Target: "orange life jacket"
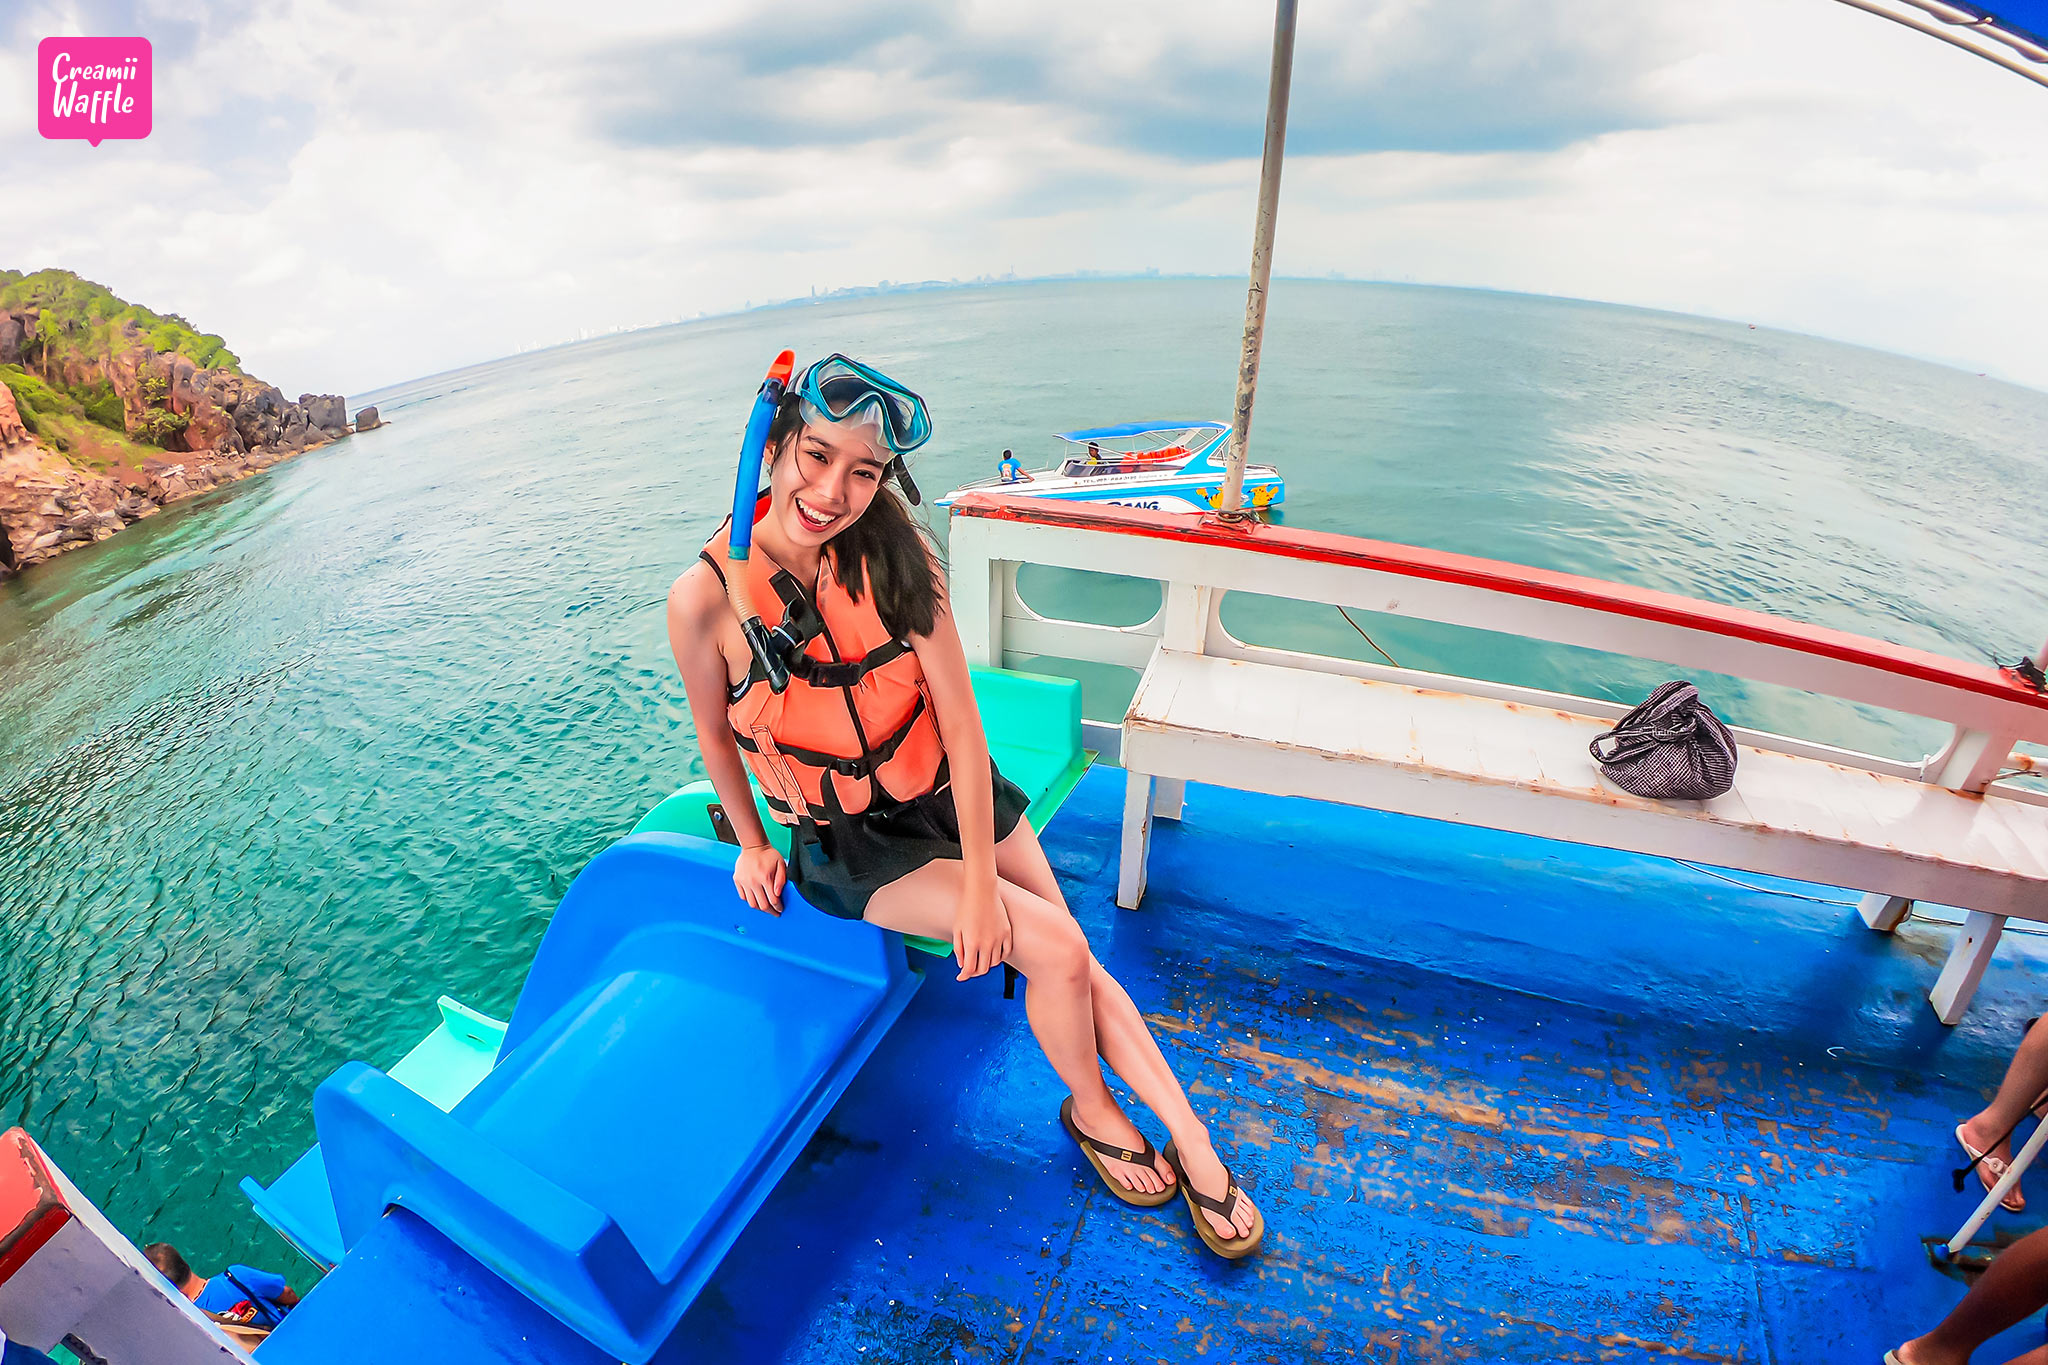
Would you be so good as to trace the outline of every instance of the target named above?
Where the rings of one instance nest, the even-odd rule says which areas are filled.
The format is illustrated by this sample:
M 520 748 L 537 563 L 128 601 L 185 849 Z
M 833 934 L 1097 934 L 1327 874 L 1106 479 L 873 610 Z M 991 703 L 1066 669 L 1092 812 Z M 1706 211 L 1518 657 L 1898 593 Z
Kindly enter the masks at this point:
M 772 621 L 777 608 L 808 639 L 785 692 L 774 694 L 757 660 L 741 683 L 727 687 L 728 720 L 745 763 L 779 821 L 793 825 L 805 820 L 827 825 L 834 816 L 890 807 L 936 790 L 948 780 L 944 750 L 921 667 L 907 640 L 893 635 L 882 622 L 870 592 L 857 601 L 834 573 L 830 553 L 822 557 L 817 584 L 809 592 L 768 556 L 757 539 L 746 562 L 747 586 L 755 608 Z M 724 584 L 728 570 L 729 517 L 700 553 Z M 757 523 L 767 512 L 766 494 L 755 507 Z

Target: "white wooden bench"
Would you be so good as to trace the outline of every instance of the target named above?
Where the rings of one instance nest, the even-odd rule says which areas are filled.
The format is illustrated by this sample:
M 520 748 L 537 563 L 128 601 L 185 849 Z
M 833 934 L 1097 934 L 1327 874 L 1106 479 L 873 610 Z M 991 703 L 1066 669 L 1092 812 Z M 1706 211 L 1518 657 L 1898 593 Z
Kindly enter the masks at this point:
M 2002 918 L 2048 919 L 2048 807 L 1954 792 L 1928 783 L 1746 745 L 1741 748 L 1736 789 L 1710 801 L 1655 801 L 1628 794 L 1601 777 L 1587 747 L 1612 721 L 1523 703 L 1163 649 L 1148 668 L 1124 721 L 1122 756 L 1129 778 L 1118 900 L 1129 909 L 1142 897 L 1156 776 L 1325 800 L 1653 855 L 1684 858 L 1900 897 L 1929 899 Z M 1976 951 L 1953 955 L 1934 993 L 1937 1008 L 1959 1016 L 1987 963 L 1994 930 Z
M 1929 998 L 1945 1023 L 1961 1018 L 2008 917 L 2048 922 L 2048 794 L 2009 781 L 2010 770 L 2035 764 L 2015 745 L 2048 743 L 2048 699 L 1997 669 L 1836 631 L 1648 590 L 1407 546 L 1281 527 L 1229 528 L 1183 516 L 975 494 L 955 504 L 951 541 L 952 602 L 971 661 L 1019 665 L 1044 655 L 1122 664 L 1144 672 L 1121 729 L 1089 740 L 1129 770 L 1118 903 L 1130 909 L 1142 898 L 1151 821 L 1178 817 L 1186 780 L 1311 797 L 1655 855 L 1681 857 L 1861 890 L 1864 922 L 1889 932 L 1919 898 L 1970 912 Z M 1249 644 L 1222 627 L 1219 606 L 1231 590 L 1406 616 L 1662 661 L 1678 676 L 1709 671 L 1936 719 L 1951 727 L 1941 751 L 1915 761 L 1850 751 L 1807 739 L 1737 728 L 1742 753 L 1734 791 L 1711 802 L 1654 802 L 1631 796 L 1601 779 L 1586 744 L 1629 708 L 1614 702 Z M 1124 628 L 1049 619 L 1021 601 L 1015 571 L 1027 563 L 1154 578 L 1163 584 L 1161 609 L 1148 621 Z

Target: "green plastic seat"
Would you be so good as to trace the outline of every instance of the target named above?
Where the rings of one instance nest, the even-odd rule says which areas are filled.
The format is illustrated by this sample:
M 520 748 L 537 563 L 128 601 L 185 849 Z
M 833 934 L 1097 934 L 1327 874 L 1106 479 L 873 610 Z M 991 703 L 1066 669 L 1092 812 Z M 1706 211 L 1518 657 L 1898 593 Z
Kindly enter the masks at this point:
M 1035 830 L 1043 830 L 1092 763 L 1094 754 L 1082 748 L 1081 684 L 1074 680 L 1005 669 L 975 668 L 969 671 L 993 760 L 1004 775 L 1023 789 L 1032 800 L 1026 814 Z
M 1091 765 L 1094 755 L 1081 747 L 1081 688 L 1077 681 L 1004 669 L 972 668 L 972 683 L 993 759 L 999 770 L 1031 798 L 1026 815 L 1034 830 L 1042 830 Z M 692 782 L 654 806 L 636 825 L 631 833 L 668 832 L 715 840 L 719 837 L 710 812 L 720 800 L 710 780 Z M 757 814 L 773 846 L 786 858 L 790 855 L 790 829 L 774 820 L 757 787 L 753 790 Z M 906 945 L 933 956 L 952 957 L 948 940 L 904 935 Z

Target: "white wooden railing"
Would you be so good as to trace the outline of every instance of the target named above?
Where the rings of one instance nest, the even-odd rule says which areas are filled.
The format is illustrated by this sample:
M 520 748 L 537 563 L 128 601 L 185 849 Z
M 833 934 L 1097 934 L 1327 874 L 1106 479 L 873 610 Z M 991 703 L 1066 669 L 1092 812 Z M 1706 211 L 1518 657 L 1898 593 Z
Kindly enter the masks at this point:
M 1655 591 L 1443 552 L 1306 530 L 978 492 L 954 504 L 949 549 L 952 602 L 970 664 L 1014 665 L 1031 656 L 1054 656 L 1143 670 L 1157 647 L 1394 682 L 1604 717 L 1619 717 L 1628 707 L 1609 701 L 1246 643 L 1222 626 L 1219 605 L 1230 591 L 1346 607 L 1571 645 L 1724 674 L 1933 719 L 1950 727 L 1947 744 L 1918 762 L 1855 751 L 1792 735 L 1737 729 L 1742 744 L 1993 797 L 2048 807 L 2048 795 L 2010 780 L 2037 763 L 2014 746 L 2048 743 L 2048 698 L 1999 669 L 1837 631 Z M 1157 580 L 1162 606 L 1148 621 L 1126 627 L 1049 618 L 1026 604 L 1017 591 L 1018 568 L 1027 564 Z M 1870 927 L 1889 931 L 1906 915 L 1909 901 L 1868 894 L 1860 908 Z M 1115 731 L 1091 723 L 1089 743 L 1115 758 Z M 1159 813 L 1178 815 L 1179 792 L 1161 782 Z

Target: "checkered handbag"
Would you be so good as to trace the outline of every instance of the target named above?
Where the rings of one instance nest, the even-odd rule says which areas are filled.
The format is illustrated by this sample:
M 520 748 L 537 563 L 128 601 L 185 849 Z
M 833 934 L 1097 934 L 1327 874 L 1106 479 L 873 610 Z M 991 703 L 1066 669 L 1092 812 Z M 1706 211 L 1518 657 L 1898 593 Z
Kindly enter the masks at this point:
M 1607 778 L 1626 791 L 1649 798 L 1704 801 L 1727 792 L 1733 785 L 1738 753 L 1731 733 L 1703 702 L 1696 687 L 1688 681 L 1670 681 L 1659 686 L 1643 702 L 1590 744 L 1589 750 Z

